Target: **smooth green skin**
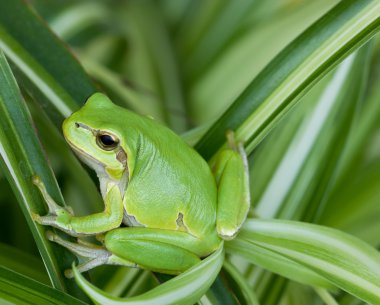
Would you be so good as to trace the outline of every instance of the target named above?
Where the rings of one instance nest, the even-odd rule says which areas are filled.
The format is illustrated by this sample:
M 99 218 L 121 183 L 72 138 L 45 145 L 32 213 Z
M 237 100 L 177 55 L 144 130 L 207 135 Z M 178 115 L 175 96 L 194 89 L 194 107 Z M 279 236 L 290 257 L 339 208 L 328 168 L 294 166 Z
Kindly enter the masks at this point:
M 41 224 L 54 226 L 72 236 L 96 235 L 103 245 L 99 246 L 86 243 L 78 239 L 78 243 L 67 242 L 50 231 L 47 238 L 66 247 L 78 255 L 88 258 L 87 262 L 77 267 L 82 272 L 102 264 L 117 264 L 143 268 L 164 273 L 175 274 L 184 271 L 215 250 L 223 240 L 234 238 L 246 217 L 250 204 L 246 158 L 242 145 L 234 143 L 233 132 L 228 133 L 229 146 L 207 164 L 201 156 L 172 131 L 151 119 L 133 113 L 112 103 L 106 96 L 100 93 L 94 93 L 80 110 L 74 113 L 63 122 L 63 130 L 65 138 L 81 160 L 94 169 L 99 177 L 101 191 L 105 206 L 104 212 L 81 217 L 74 216 L 72 212 L 57 205 L 47 193 L 42 182 L 36 176 L 33 181 L 41 191 L 49 207 L 49 214 L 45 216 L 34 215 L 34 219 Z M 112 135 L 119 140 L 117 147 L 106 149 L 99 144 L 99 134 L 106 133 Z M 67 276 L 73 275 L 68 271 Z

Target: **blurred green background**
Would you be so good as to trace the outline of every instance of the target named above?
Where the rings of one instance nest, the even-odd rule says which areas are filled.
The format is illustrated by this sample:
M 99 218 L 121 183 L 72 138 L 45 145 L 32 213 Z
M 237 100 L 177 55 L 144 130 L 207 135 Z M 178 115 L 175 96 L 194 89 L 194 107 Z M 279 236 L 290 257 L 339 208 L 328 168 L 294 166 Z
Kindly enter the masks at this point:
M 300 0 L 224 0 L 214 1 L 192 0 L 106 0 L 102 1 L 46 0 L 31 0 L 27 2 L 59 38 L 63 40 L 91 78 L 97 90 L 106 92 L 114 102 L 141 114 L 150 115 L 180 134 L 191 144 L 195 144 L 212 124 L 221 116 L 251 82 L 278 53 L 339 2 L 335 0 L 304 1 Z M 323 73 L 312 82 L 310 89 L 282 120 L 268 127 L 267 136 L 248 150 L 251 176 L 253 214 L 263 217 L 298 220 L 330 226 L 352 234 L 376 247 L 380 246 L 380 102 L 379 38 L 375 37 L 357 52 L 348 71 Z M 57 179 L 66 202 L 74 208 L 76 214 L 84 215 L 102 208 L 101 198 L 97 191 L 97 179 L 93 172 L 83 168 L 71 153 L 61 136 L 59 127 L 64 114 L 43 105 L 43 112 L 34 92 L 23 78 L 22 69 L 13 63 L 14 71 L 39 134 L 40 140 Z M 286 284 L 284 278 L 249 267 L 243 259 L 231 260 L 243 271 L 249 283 L 254 287 L 262 304 L 322 304 L 314 291 L 307 287 L 300 288 L 299 284 Z M 39 259 L 38 251 L 24 216 L 5 177 L 0 173 L 0 239 L 3 249 L 8 245 Z M 155 280 L 147 272 L 139 272 L 140 281 L 145 281 L 145 285 L 136 284 L 124 295 L 132 295 L 155 285 Z M 98 269 L 92 275 L 96 284 L 106 289 L 114 284 L 102 282 L 103 274 L 113 273 L 117 282 L 117 269 Z M 343 305 L 362 304 L 340 291 L 336 296 Z M 40 279 L 47 283 L 46 273 L 41 269 Z M 312 37 L 309 42 L 305 39 L 305 50 L 312 46 Z M 340 72 L 344 77 L 344 83 L 335 80 Z M 77 108 L 84 100 L 77 100 Z M 270 297 L 272 288 L 276 297 Z M 60 57 L 51 59 L 59 63 Z M 294 302 L 294 294 L 298 295 L 298 300 Z M 211 152 L 219 147 L 210 147 Z

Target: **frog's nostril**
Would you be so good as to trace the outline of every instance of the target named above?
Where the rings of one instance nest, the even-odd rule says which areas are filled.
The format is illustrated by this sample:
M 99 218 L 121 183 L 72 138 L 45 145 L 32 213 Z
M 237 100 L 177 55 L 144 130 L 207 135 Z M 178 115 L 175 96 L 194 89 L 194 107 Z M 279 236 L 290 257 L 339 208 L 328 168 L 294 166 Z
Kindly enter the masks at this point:
M 76 122 L 75 123 L 75 127 L 78 128 L 80 127 L 80 124 Z

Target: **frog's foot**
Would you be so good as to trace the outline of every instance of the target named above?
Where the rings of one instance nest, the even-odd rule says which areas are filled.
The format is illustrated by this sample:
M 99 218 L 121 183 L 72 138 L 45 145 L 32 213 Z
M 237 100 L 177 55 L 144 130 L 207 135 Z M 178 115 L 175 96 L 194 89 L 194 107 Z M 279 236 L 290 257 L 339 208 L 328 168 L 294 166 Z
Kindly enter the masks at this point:
M 241 142 L 237 142 L 234 131 L 230 130 L 227 130 L 226 135 L 228 147 L 234 151 L 238 152 L 243 160 L 246 170 L 248 167 L 248 165 L 247 158 L 243 143 Z
M 249 174 L 247 156 L 242 142 L 237 142 L 233 131 L 227 130 L 226 135 L 228 144 L 226 149 L 224 149 L 210 161 L 210 165 L 213 171 L 218 188 L 217 219 L 217 230 L 220 237 L 226 240 L 231 240 L 236 236 L 246 218 L 250 205 Z
M 84 263 L 78 265 L 76 268 L 80 273 L 87 271 L 95 267 L 102 265 L 107 264 L 108 260 L 108 256 L 107 258 L 101 257 L 96 257 L 98 258 L 88 260 Z M 71 269 L 66 269 L 64 272 L 65 277 L 69 278 L 73 278 L 74 276 L 73 270 Z
M 49 225 L 58 228 L 63 231 L 70 235 L 75 236 L 79 235 L 72 229 L 70 224 L 73 217 L 74 217 L 72 209 L 69 207 L 66 208 L 62 207 L 55 202 L 48 193 L 44 184 L 39 176 L 33 176 L 32 180 L 33 184 L 37 186 L 43 197 L 48 206 L 48 214 L 44 216 L 34 213 L 32 215 L 33 220 L 42 225 Z
M 227 140 L 227 144 L 229 148 L 235 151 L 236 151 L 240 150 L 238 148 L 240 143 L 237 142 L 236 139 L 234 131 L 230 130 L 227 130 L 225 135 L 226 135 Z
M 90 259 L 83 263 L 76 266 L 76 268 L 80 273 L 85 272 L 98 266 L 105 265 L 105 264 L 112 265 L 116 265 L 125 266 L 133 268 L 138 268 L 140 267 L 136 264 L 132 263 L 121 258 L 117 257 L 113 255 L 108 255 L 110 256 L 99 256 L 93 259 Z M 67 269 L 64 271 L 65 277 L 69 278 L 73 278 L 74 274 L 72 269 Z
M 97 266 L 102 265 L 107 263 L 111 254 L 110 252 L 103 248 L 97 245 L 92 244 L 81 240 L 80 243 L 75 243 L 67 241 L 63 239 L 59 236 L 51 231 L 47 231 L 46 234 L 47 239 L 54 242 L 59 244 L 68 249 L 72 252 L 77 255 L 89 259 L 83 263 L 78 265 L 77 268 L 79 272 L 84 272 Z M 73 272 L 70 268 L 64 271 L 67 278 L 73 278 Z
M 52 214 L 54 215 L 49 214 L 45 216 L 42 216 L 38 214 L 34 213 L 32 213 L 32 219 L 38 223 L 42 225 L 46 225 L 55 227 L 70 235 L 75 237 L 85 235 L 83 234 L 77 233 L 77 232 L 73 230 L 71 225 L 71 221 L 73 217 L 66 209 L 60 209 L 55 211 L 56 215 Z
M 64 208 L 56 203 L 52 197 L 48 193 L 44 184 L 39 176 L 33 176 L 32 181 L 35 186 L 37 186 L 43 197 L 48 206 L 49 211 L 47 215 L 56 215 L 60 214 L 60 211 L 63 210 L 69 214 L 73 216 L 73 212 L 71 208 L 72 207 L 68 207 Z M 34 217 L 37 218 L 34 220 L 38 221 L 38 217 Z
M 38 214 L 34 213 L 32 213 L 32 219 L 38 223 L 42 225 L 51 225 L 55 224 L 56 220 L 57 217 L 54 215 L 42 216 Z
M 98 257 L 107 258 L 112 254 L 104 248 L 100 246 L 86 242 L 82 241 L 79 243 L 70 242 L 65 240 L 55 233 L 51 231 L 46 231 L 46 238 L 49 240 L 59 244 L 66 248 L 75 254 L 79 256 L 91 259 L 100 258 Z
M 70 242 L 62 238 L 53 232 L 51 231 L 47 231 L 46 234 L 47 239 L 56 243 L 66 248 L 72 252 L 76 255 L 87 259 L 84 263 L 80 264 L 76 267 L 79 272 L 84 272 L 89 270 L 95 267 L 106 264 L 121 265 L 132 267 L 137 267 L 137 265 L 128 261 L 118 258 L 113 256 L 111 252 L 105 249 L 104 247 L 97 245 L 78 239 L 78 243 Z M 73 273 L 72 269 L 65 270 L 65 275 L 68 279 L 73 277 Z

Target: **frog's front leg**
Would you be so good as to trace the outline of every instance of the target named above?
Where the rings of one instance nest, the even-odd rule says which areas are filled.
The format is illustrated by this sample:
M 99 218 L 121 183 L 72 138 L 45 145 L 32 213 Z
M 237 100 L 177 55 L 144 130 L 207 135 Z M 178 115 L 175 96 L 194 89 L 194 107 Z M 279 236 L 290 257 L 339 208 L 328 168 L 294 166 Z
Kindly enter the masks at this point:
M 49 225 L 57 228 L 72 236 L 93 235 L 108 231 L 120 226 L 123 216 L 123 206 L 121 193 L 117 185 L 113 183 L 108 183 L 107 188 L 106 197 L 104 198 L 105 208 L 103 212 L 97 213 L 91 215 L 78 217 L 74 216 L 72 212 L 58 205 L 48 194 L 43 183 L 38 178 L 34 178 L 33 181 L 40 191 L 48 205 L 49 209 L 48 215 L 42 216 L 35 214 L 33 216 L 34 220 L 43 225 Z
M 250 200 L 249 179 L 247 158 L 242 143 L 236 143 L 233 131 L 227 132 L 228 147 L 216 155 L 210 162 L 210 167 L 212 168 L 216 181 L 218 189 L 217 218 L 217 230 L 220 237 L 227 240 L 233 239 L 237 234 L 247 215 L 250 205 Z
M 65 210 L 68 213 L 73 215 L 73 211 L 72 211 L 71 207 L 63 207 L 57 204 L 47 191 L 45 186 L 40 177 L 38 176 L 33 176 L 32 181 L 35 186 L 39 189 L 44 199 L 48 206 L 48 210 L 49 210 L 48 214 L 57 216 L 61 210 Z M 38 216 L 39 215 L 35 214 L 37 218 Z

